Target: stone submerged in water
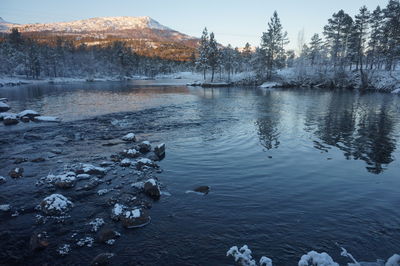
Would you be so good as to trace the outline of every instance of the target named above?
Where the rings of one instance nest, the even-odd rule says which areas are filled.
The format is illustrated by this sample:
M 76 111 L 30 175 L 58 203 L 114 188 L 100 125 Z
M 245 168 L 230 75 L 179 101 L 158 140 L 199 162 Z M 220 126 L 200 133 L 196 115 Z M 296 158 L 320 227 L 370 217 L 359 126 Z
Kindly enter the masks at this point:
M 37 251 L 45 249 L 49 244 L 47 234 L 46 232 L 36 233 L 36 232 L 31 236 L 29 245 L 32 252 L 33 251 Z
M 148 179 L 144 184 L 144 190 L 145 194 L 149 196 L 154 199 L 159 199 L 160 197 L 160 189 L 155 179 Z
M 17 168 L 15 168 L 9 172 L 9 176 L 12 178 L 19 178 L 23 177 L 24 169 L 19 167 Z
M 58 187 L 63 189 L 70 188 L 74 186 L 75 186 L 76 180 L 76 174 L 73 172 L 69 172 L 64 174 L 63 174 L 56 176 L 55 175 L 54 181 L 55 179 L 54 185 Z
M 97 241 L 101 243 L 106 243 L 111 240 L 115 240 L 116 238 L 120 237 L 120 233 L 117 232 L 108 227 L 105 227 L 101 229 L 97 235 Z
M 122 137 L 122 140 L 130 142 L 136 142 L 136 137 L 134 133 L 130 133 L 126 134 L 126 135 Z
M 67 198 L 60 194 L 52 194 L 41 201 L 40 206 L 41 211 L 47 215 L 60 215 L 66 212 L 72 208 L 73 207 L 73 203 L 67 199 Z
M 22 122 L 26 123 L 30 122 L 31 119 L 29 117 L 25 116 L 24 116 L 20 118 Z
M 6 183 L 6 178 L 2 176 L 0 176 L 0 184 L 2 184 Z
M 193 190 L 196 192 L 207 194 L 208 194 L 210 190 L 210 187 L 208 186 L 200 186 L 196 188 Z
M 111 265 L 111 258 L 115 256 L 113 253 L 103 253 L 99 254 L 92 260 L 91 265 L 92 266 L 104 266 Z

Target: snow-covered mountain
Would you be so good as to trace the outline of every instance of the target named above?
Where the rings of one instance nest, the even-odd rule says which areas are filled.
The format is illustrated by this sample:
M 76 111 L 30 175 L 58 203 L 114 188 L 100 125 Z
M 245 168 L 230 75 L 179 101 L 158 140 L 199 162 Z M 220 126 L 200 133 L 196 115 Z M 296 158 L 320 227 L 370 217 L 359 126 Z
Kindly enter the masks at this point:
M 84 43 L 89 46 L 96 45 L 104 45 L 116 40 L 128 42 L 133 49 L 140 54 L 148 56 L 156 56 L 164 58 L 181 60 L 179 54 L 182 54 L 186 61 L 189 58 L 198 43 L 198 39 L 179 32 L 163 25 L 148 16 L 138 17 L 120 16 L 122 17 L 102 17 L 79 20 L 68 22 L 25 24 L 20 24 L 9 23 L 0 18 L 0 31 L 5 33 L 10 32 L 11 28 L 17 28 L 24 35 L 28 36 L 33 39 L 38 39 L 42 42 L 53 42 L 55 37 L 65 38 L 78 44 Z M 168 57 L 163 56 L 168 54 Z
M 6 32 L 11 28 L 14 26 L 19 26 L 16 24 L 5 21 L 1 16 L 0 18 L 0 32 Z

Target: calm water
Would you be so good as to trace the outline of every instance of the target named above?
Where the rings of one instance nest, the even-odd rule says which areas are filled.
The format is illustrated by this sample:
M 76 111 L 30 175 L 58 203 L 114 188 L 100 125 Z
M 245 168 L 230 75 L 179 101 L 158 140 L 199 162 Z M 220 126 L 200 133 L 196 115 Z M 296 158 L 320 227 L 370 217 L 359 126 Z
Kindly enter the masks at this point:
M 0 89 L 0 97 L 8 97 L 15 111 L 27 108 L 37 110 L 47 115 L 54 115 L 73 120 L 115 112 L 127 112 L 162 106 L 165 116 L 158 123 L 165 125 L 181 123 L 181 126 L 158 132 L 149 132 L 151 138 L 166 141 L 168 151 L 166 159 L 160 163 L 164 171 L 159 177 L 171 196 L 164 196 L 151 210 L 153 223 L 122 238 L 109 250 L 118 254 L 118 263 L 129 263 L 133 258 L 145 265 L 231 265 L 233 260 L 224 256 L 232 245 L 249 245 L 255 257 L 268 256 L 278 265 L 296 265 L 301 255 L 311 250 L 326 251 L 338 262 L 348 262 L 341 257 L 338 245 L 347 248 L 358 260 L 373 261 L 379 258 L 385 259 L 400 251 L 400 167 L 399 163 L 400 119 L 400 96 L 374 93 L 362 94 L 346 91 L 278 90 L 268 91 L 252 88 L 231 88 L 211 89 L 191 88 L 181 85 L 150 84 L 147 80 L 139 83 L 105 83 L 32 86 Z M 205 196 L 184 193 L 199 185 L 211 185 L 211 193 Z M 82 257 L 89 256 L 82 251 Z

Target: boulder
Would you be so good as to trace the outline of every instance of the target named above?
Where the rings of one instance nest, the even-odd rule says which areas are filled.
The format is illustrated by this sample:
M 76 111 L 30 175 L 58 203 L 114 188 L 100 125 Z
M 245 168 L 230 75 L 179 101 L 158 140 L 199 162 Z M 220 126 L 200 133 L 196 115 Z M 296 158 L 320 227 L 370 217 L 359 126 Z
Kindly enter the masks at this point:
M 130 133 L 126 134 L 126 135 L 122 137 L 122 140 L 130 142 L 136 142 L 136 137 L 134 133 Z
M 142 153 L 146 153 L 151 151 L 151 145 L 149 141 L 144 141 L 138 145 L 139 149 L 140 152 Z
M 37 112 L 32 110 L 25 110 L 17 114 L 17 117 L 23 118 L 24 117 L 28 117 L 28 118 L 33 120 L 34 117 L 40 116 L 41 115 Z
M 101 229 L 97 235 L 97 241 L 101 243 L 106 243 L 111 240 L 114 240 L 121 235 L 117 232 L 108 227 L 105 227 Z
M 123 226 L 126 228 L 135 228 L 142 227 L 148 224 L 149 223 L 151 218 L 148 214 L 147 210 L 139 208 L 135 208 L 135 209 L 124 211 L 120 218 Z
M 74 172 L 77 174 L 87 174 L 91 175 L 104 176 L 106 173 L 106 169 L 101 167 L 97 167 L 90 164 L 79 164 L 74 167 Z
M 70 172 L 56 176 L 55 177 L 54 185 L 58 187 L 63 189 L 70 188 L 74 186 L 75 186 L 76 180 L 76 174 L 73 172 Z
M 69 210 L 73 207 L 73 203 L 67 199 L 67 198 L 60 194 L 53 194 L 43 199 L 40 204 L 40 208 L 43 213 L 47 215 L 59 215 L 63 214 Z
M 123 156 L 131 158 L 136 158 L 140 156 L 140 152 L 135 149 L 127 149 L 123 151 L 122 154 Z
M 155 179 L 148 179 L 144 184 L 144 190 L 145 194 L 149 196 L 154 199 L 159 199 L 161 194 L 160 189 Z
M 124 159 L 120 162 L 120 166 L 124 167 L 128 167 L 132 165 L 132 163 L 133 163 L 130 159 L 126 158 Z
M 162 143 L 158 145 L 154 148 L 154 153 L 156 154 L 159 159 L 160 157 L 160 159 L 165 157 L 165 147 L 167 146 L 163 143 Z
M 208 194 L 210 190 L 210 187 L 208 186 L 200 186 L 196 188 L 193 190 L 196 192 L 207 194 Z
M 23 168 L 18 167 L 16 168 L 15 168 L 9 172 L 9 176 L 12 178 L 19 178 L 23 176 L 24 170 Z
M 8 115 L 10 116 L 5 116 L 3 119 L 3 124 L 7 126 L 10 125 L 14 125 L 19 123 L 19 121 L 16 116 L 12 115 Z
M 4 184 L 6 182 L 6 178 L 2 176 L 0 176 L 0 184 Z
M 44 232 L 38 233 L 36 232 L 31 236 L 29 246 L 30 244 L 30 250 L 33 251 L 37 251 L 45 249 L 49 244 L 47 234 L 48 233 Z
M 10 116 L 15 117 L 18 115 L 14 113 L 4 112 L 0 112 L 0 121 L 3 121 L 5 117 Z
M 140 170 L 145 166 L 155 168 L 157 167 L 157 164 L 153 161 L 151 159 L 145 158 L 141 158 L 137 160 L 136 161 L 136 167 L 139 171 Z
M 115 256 L 113 253 L 103 253 L 99 254 L 92 260 L 91 265 L 92 266 L 104 266 L 111 265 L 111 258 Z
M 10 106 L 4 102 L 2 101 L 0 101 L 0 112 L 8 112 L 6 111 L 10 110 Z

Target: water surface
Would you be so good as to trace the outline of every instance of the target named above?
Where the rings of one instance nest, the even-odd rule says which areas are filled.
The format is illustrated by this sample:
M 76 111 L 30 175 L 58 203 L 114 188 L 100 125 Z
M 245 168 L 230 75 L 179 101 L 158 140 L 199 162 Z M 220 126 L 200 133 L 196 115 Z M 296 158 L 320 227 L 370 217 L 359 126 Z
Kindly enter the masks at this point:
M 32 109 L 70 121 L 112 113 L 128 112 L 161 107 L 156 120 L 148 122 L 164 129 L 148 132 L 150 138 L 167 143 L 167 157 L 160 163 L 164 171 L 159 177 L 171 196 L 165 196 L 151 208 L 152 223 L 147 227 L 127 233 L 110 250 L 117 254 L 119 263 L 137 262 L 146 265 L 231 265 L 233 260 L 225 257 L 226 251 L 233 245 L 249 245 L 256 257 L 268 256 L 279 265 L 296 265 L 301 255 L 311 250 L 326 251 L 338 262 L 347 262 L 340 255 L 339 246 L 343 246 L 359 260 L 374 261 L 379 258 L 384 259 L 400 251 L 400 177 L 399 173 L 400 97 L 388 94 L 370 93 L 362 94 L 350 91 L 308 90 L 263 90 L 255 88 L 223 88 L 213 89 L 191 88 L 181 85 L 166 85 L 142 81 L 141 82 L 27 86 L 18 88 L 1 88 L 0 97 L 8 97 L 14 110 Z M 209 185 L 212 191 L 206 196 L 184 193 L 200 185 Z M 82 258 L 91 258 L 96 252 L 82 249 Z M 114 122 L 123 127 L 129 125 L 130 121 L 121 119 Z

